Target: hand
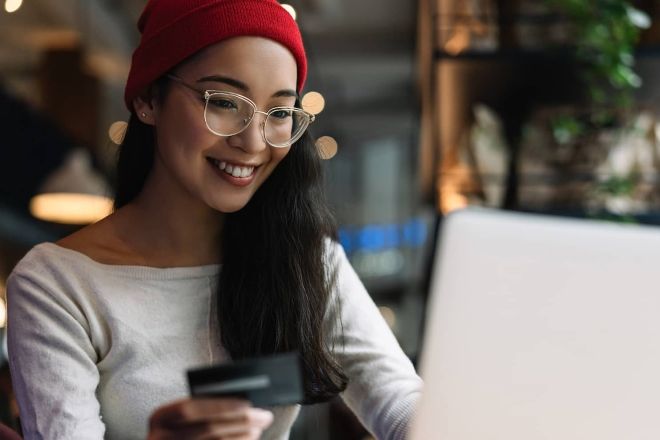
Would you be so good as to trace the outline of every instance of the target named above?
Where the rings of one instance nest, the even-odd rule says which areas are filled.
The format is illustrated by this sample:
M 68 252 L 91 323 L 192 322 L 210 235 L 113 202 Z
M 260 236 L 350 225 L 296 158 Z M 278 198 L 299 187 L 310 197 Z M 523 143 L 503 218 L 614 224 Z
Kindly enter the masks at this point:
M 150 418 L 148 440 L 184 439 L 195 440 L 258 440 L 262 433 L 273 421 L 273 414 L 269 411 L 257 408 L 253 408 L 249 402 L 245 400 L 224 398 L 197 398 L 179 400 L 156 409 Z

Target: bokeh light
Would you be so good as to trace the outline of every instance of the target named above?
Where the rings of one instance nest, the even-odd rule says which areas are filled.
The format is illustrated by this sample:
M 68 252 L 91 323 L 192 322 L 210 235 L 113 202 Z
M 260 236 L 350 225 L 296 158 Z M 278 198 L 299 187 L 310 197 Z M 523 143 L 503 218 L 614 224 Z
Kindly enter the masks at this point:
M 119 145 L 122 143 L 125 135 L 128 124 L 124 121 L 115 121 L 110 127 L 108 133 L 110 139 L 114 144 Z
M 338 149 L 338 145 L 337 141 L 333 138 L 329 136 L 324 136 L 316 140 L 316 146 L 322 159 L 328 160 L 334 157 L 337 153 Z
M 6 0 L 5 3 L 5 11 L 9 13 L 12 13 L 17 11 L 22 5 L 23 1 L 21 0 Z
M 325 99 L 321 93 L 312 91 L 307 93 L 303 96 L 301 104 L 303 109 L 308 112 L 312 114 L 317 115 L 321 113 L 324 109 L 325 105 Z

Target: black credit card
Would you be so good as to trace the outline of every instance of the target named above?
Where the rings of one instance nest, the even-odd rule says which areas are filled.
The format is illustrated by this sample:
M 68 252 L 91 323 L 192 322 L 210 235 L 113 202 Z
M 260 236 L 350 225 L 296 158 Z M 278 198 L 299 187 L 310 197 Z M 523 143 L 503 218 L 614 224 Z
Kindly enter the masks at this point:
M 265 357 L 249 359 L 197 369 L 188 370 L 187 374 L 190 393 L 192 397 L 240 397 L 251 401 L 254 406 L 261 407 L 301 403 L 304 396 L 299 355 L 295 353 L 286 353 Z

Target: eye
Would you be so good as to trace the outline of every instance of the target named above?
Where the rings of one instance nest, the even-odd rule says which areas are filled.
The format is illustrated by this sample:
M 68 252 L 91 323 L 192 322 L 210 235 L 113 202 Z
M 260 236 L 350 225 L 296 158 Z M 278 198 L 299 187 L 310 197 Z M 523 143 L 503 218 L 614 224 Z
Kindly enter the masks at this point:
M 208 101 L 210 106 L 212 106 L 217 109 L 222 110 L 226 110 L 230 111 L 237 110 L 239 106 L 235 101 L 227 97 L 217 96 L 211 96 Z
M 273 110 L 270 112 L 270 116 L 277 119 L 283 119 L 290 118 L 292 115 L 293 111 L 289 109 L 275 109 L 277 110 Z

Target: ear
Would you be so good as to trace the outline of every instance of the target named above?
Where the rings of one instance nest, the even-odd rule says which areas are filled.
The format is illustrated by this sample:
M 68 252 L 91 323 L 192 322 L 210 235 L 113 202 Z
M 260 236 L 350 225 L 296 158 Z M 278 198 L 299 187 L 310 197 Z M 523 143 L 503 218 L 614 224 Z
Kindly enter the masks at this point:
M 138 118 L 142 122 L 148 125 L 155 125 L 156 120 L 155 116 L 155 112 L 156 108 L 153 98 L 148 97 L 147 94 L 141 94 L 133 99 L 133 108 Z

